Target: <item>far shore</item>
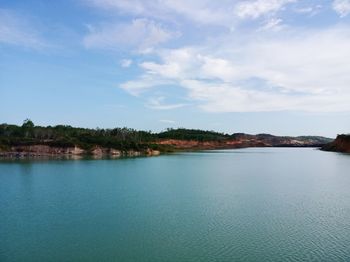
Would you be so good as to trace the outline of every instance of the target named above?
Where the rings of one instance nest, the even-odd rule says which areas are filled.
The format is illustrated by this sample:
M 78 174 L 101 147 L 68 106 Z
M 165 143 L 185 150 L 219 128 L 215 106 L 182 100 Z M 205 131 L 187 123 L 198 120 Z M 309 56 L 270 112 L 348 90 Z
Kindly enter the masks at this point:
M 65 125 L 47 126 L 36 126 L 31 120 L 26 119 L 21 126 L 6 124 L 0 124 L 0 157 L 10 157 L 14 158 L 29 157 L 42 157 L 65 156 L 72 157 L 88 156 L 96 158 L 111 157 L 109 158 L 144 156 L 154 156 L 165 153 L 184 151 L 230 149 L 256 147 L 321 147 L 333 141 L 333 139 L 319 136 L 277 136 L 263 133 L 254 135 L 242 133 L 234 133 L 230 134 L 204 130 L 179 128 L 174 130 L 170 128 L 158 133 L 127 128 L 100 129 L 100 128 L 93 129 L 74 127 Z
M 260 145 L 244 146 L 240 145 L 222 146 L 215 147 L 211 146 L 177 147 L 170 151 L 164 151 L 149 149 L 140 151 L 134 150 L 130 150 L 124 151 L 115 149 L 95 147 L 93 150 L 85 150 L 78 147 L 72 147 L 66 148 L 60 147 L 51 147 L 43 145 L 33 145 L 35 146 L 13 147 L 11 151 L 4 151 L 0 152 L 0 158 L 13 159 L 26 159 L 30 158 L 51 159 L 70 159 L 74 160 L 85 159 L 113 159 L 133 157 L 144 157 L 157 156 L 163 154 L 167 154 L 183 152 L 196 152 L 203 151 L 226 150 L 249 148 L 317 148 L 321 148 L 321 145 L 278 145 L 274 146 L 268 145 Z

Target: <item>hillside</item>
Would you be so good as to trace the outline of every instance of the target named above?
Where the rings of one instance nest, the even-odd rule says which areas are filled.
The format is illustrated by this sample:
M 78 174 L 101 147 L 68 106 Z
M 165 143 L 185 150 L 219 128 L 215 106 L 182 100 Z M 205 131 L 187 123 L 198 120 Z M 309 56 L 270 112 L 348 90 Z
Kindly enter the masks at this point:
M 258 147 L 319 147 L 323 145 L 332 141 L 332 139 L 321 137 L 312 136 L 292 137 L 275 136 L 267 134 L 262 134 L 254 135 L 239 133 L 234 133 L 236 134 L 228 135 L 223 138 L 215 140 L 199 140 L 194 139 L 190 140 L 182 139 L 174 139 L 170 138 L 166 139 L 161 139 L 157 142 L 162 145 L 168 145 L 173 147 L 177 149 L 231 149 L 235 148 Z
M 128 128 L 101 129 L 97 128 L 95 129 L 79 128 L 65 125 L 49 126 L 44 127 L 40 126 L 35 126 L 31 120 L 25 120 L 22 126 L 3 124 L 0 125 L 0 151 L 2 156 L 41 155 L 83 155 L 87 154 L 96 155 L 135 155 L 146 154 L 150 155 L 177 150 L 229 149 L 233 148 L 254 147 L 318 147 L 333 141 L 327 138 L 311 136 L 293 137 L 283 137 L 266 134 L 251 135 L 242 133 L 226 134 L 213 131 L 207 131 L 192 129 L 169 129 L 163 132 L 155 133 L 148 131 L 140 131 Z
M 325 151 L 330 151 L 337 152 L 350 153 L 350 135 L 346 135 L 344 134 L 342 135 L 338 135 L 337 137 L 334 141 L 323 146 L 321 149 Z

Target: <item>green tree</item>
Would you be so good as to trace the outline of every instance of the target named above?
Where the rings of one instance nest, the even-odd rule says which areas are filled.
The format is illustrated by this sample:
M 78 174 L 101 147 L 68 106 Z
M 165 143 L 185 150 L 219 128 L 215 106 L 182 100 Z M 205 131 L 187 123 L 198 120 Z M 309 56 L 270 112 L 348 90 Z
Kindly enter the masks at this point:
M 27 118 L 28 119 L 26 119 L 23 121 L 22 128 L 27 128 L 31 129 L 29 128 L 34 128 L 34 124 L 31 120 Z
M 23 121 L 22 128 L 21 126 L 23 136 L 27 138 L 27 137 L 31 137 L 33 134 L 34 128 L 34 124 L 30 119 L 26 119 Z

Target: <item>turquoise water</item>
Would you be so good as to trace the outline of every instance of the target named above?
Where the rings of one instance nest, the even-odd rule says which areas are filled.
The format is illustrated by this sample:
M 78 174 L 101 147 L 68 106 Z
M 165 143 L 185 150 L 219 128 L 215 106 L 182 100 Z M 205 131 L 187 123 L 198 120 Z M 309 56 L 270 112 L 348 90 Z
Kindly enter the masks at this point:
M 254 148 L 248 149 L 177 154 L 155 157 L 112 160 L 66 160 L 0 161 L 0 261 L 200 261 L 350 261 L 350 155 L 322 152 L 315 149 Z

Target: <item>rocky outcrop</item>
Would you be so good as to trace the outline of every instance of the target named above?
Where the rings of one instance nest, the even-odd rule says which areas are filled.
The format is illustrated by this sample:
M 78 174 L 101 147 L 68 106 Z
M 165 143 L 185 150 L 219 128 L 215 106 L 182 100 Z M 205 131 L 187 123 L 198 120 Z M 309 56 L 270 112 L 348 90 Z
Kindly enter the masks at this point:
M 332 142 L 325 145 L 321 148 L 322 150 L 327 151 L 339 152 L 346 153 L 350 153 L 350 135 L 346 135 L 342 134 L 344 135 L 338 135 L 336 139 Z
M 155 156 L 160 155 L 161 152 L 158 150 L 153 150 L 148 148 L 146 151 L 147 156 Z
M 126 156 L 131 157 L 144 155 L 145 156 L 154 156 L 158 155 L 162 152 L 170 152 L 178 150 L 201 150 L 224 149 L 228 149 L 252 147 L 319 147 L 331 141 L 331 139 L 313 136 L 307 137 L 282 137 L 265 134 L 252 135 L 239 133 L 236 133 L 227 138 L 210 141 L 192 140 L 170 139 L 160 139 L 151 143 L 153 148 L 157 148 L 160 150 L 155 150 L 147 147 L 143 150 L 128 150 L 124 151 L 113 148 L 107 148 L 96 145 L 88 149 L 84 149 L 77 146 L 56 146 L 41 144 L 35 145 L 13 146 L 5 151 L 0 152 L 0 156 L 11 157 L 44 156 L 69 156 L 67 157 L 90 156 L 97 158 L 109 157 L 116 158 Z M 339 149 L 343 152 L 347 152 L 345 148 L 349 147 L 342 145 L 346 142 L 339 143 L 335 145 L 331 144 L 328 148 L 335 151 Z
M 9 151 L 0 152 L 0 155 L 5 156 L 41 156 L 62 155 L 81 155 L 85 154 L 86 151 L 76 146 L 74 147 L 53 147 L 46 145 L 28 145 L 26 146 L 12 146 Z
M 164 139 L 157 142 L 158 144 L 171 146 L 176 149 L 185 150 L 199 150 L 222 149 L 232 149 L 236 148 L 257 147 L 319 147 L 331 141 L 331 139 L 320 137 L 282 137 L 265 134 L 253 135 L 237 133 L 232 136 L 232 138 L 215 141 L 182 140 L 170 139 Z
M 95 158 L 110 157 L 116 158 L 126 156 L 130 157 L 146 155 L 144 156 L 155 156 L 160 154 L 160 151 L 156 150 L 148 149 L 144 151 L 140 151 L 132 150 L 123 151 L 111 148 L 107 148 L 96 146 L 89 150 L 83 149 L 77 146 L 73 147 L 54 147 L 46 145 L 32 145 L 30 146 L 14 146 L 9 149 L 11 150 L 0 151 L 0 156 L 5 157 L 40 157 L 61 156 L 72 157 L 91 156 Z

